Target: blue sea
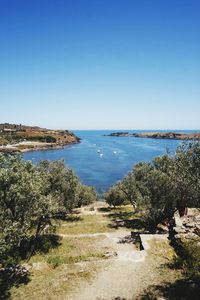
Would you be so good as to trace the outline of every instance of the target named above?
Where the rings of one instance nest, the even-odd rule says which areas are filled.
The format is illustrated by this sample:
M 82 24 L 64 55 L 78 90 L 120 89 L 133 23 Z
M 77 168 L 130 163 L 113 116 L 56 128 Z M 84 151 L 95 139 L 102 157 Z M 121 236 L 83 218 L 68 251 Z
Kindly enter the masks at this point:
M 181 141 L 173 140 L 126 137 L 109 137 L 104 135 L 115 131 L 96 131 L 72 131 L 82 139 L 80 144 L 69 145 L 62 149 L 30 152 L 24 153 L 24 159 L 31 160 L 35 163 L 41 160 L 52 160 L 63 159 L 68 167 L 72 168 L 84 184 L 95 186 L 100 195 L 111 186 L 124 177 L 132 168 L 135 164 L 141 161 L 150 161 L 156 156 L 165 154 L 167 150 L 168 152 L 173 155 L 178 145 L 182 143 Z M 129 132 L 143 132 L 141 131 L 136 131 L 126 130 Z

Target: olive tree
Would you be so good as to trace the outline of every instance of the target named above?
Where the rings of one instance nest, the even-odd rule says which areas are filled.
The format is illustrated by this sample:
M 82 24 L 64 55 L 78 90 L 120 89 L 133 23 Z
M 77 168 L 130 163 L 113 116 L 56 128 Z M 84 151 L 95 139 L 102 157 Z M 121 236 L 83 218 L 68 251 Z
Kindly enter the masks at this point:
M 134 207 L 138 207 L 143 212 L 146 222 L 152 229 L 155 228 L 158 223 L 164 220 L 171 220 L 173 217 L 176 210 L 178 210 L 181 215 L 186 207 L 200 207 L 200 147 L 199 143 L 191 143 L 189 144 L 183 144 L 177 148 L 177 150 L 174 156 L 170 156 L 169 154 L 157 157 L 150 163 L 140 163 L 134 166 L 133 170 L 120 182 L 110 189 L 106 194 L 106 201 L 109 203 L 115 203 L 120 197 L 121 193 L 123 193 L 125 197 Z
M 114 207 L 124 205 L 129 203 L 128 198 L 126 193 L 122 191 L 121 187 L 123 186 L 119 183 L 112 187 L 105 193 L 104 194 L 104 198 L 109 205 Z
M 39 169 L 30 162 L 24 161 L 18 156 L 8 156 L 6 157 L 1 155 L 0 158 L 0 227 L 1 231 L 0 242 L 0 249 L 2 257 L 11 250 L 15 246 L 20 247 L 22 241 L 28 238 L 32 235 L 38 236 L 45 225 L 50 215 L 56 208 L 56 203 L 52 197 L 47 193 L 49 185 L 47 178 L 41 173 Z
M 49 192 L 52 197 L 57 200 L 59 206 L 58 213 L 70 213 L 74 207 L 78 207 L 82 205 L 86 205 L 98 199 L 97 194 L 94 188 L 86 186 L 81 184 L 79 179 L 74 173 L 71 169 L 67 168 L 63 160 L 58 161 L 44 161 L 40 162 L 39 167 L 46 175 L 49 183 Z

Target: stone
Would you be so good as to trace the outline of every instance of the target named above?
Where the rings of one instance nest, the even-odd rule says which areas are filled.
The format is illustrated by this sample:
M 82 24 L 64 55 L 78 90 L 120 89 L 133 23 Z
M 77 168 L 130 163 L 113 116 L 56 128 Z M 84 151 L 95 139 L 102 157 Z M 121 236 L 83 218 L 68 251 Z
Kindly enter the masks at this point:
M 188 222 L 184 225 L 187 227 L 191 228 L 195 227 L 195 223 L 193 222 Z
M 48 264 L 44 262 L 37 262 L 32 264 L 32 268 L 37 271 L 41 271 L 45 270 L 50 269 Z
M 107 251 L 104 255 L 105 258 L 111 258 L 118 255 L 117 254 L 115 251 Z
M 178 233 L 186 233 L 186 229 L 182 227 L 177 226 L 175 227 L 174 228 L 175 232 Z
M 187 239 L 192 239 L 193 241 L 194 237 L 196 240 L 197 236 L 195 233 L 190 233 L 192 232 L 188 233 L 185 235 L 186 240 Z
M 23 269 L 24 267 L 28 272 L 31 271 L 32 267 L 33 266 L 27 263 L 23 263 L 22 265 Z

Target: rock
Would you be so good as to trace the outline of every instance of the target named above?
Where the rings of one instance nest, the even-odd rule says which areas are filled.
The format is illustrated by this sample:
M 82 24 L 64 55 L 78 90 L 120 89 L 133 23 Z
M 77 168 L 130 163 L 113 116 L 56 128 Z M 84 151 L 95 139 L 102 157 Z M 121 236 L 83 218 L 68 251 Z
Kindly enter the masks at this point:
M 184 221 L 186 221 L 184 219 L 180 217 L 178 213 L 176 213 L 175 216 L 175 223 L 177 227 L 181 227 L 182 226 Z
M 32 268 L 37 271 L 41 271 L 45 270 L 50 269 L 48 264 L 44 262 L 37 262 L 32 264 Z
M 114 251 L 107 251 L 104 255 L 104 257 L 108 259 L 109 258 L 111 258 L 117 256 L 117 253 Z
M 181 239 L 184 237 L 184 234 L 176 234 L 174 237 L 176 240 Z
M 177 233 L 186 233 L 186 229 L 182 227 L 176 226 L 175 228 L 174 226 L 174 231 Z
M 191 228 L 195 227 L 195 223 L 193 222 L 187 222 L 185 225 L 185 227 L 187 227 Z
M 200 236 L 200 225 L 196 225 L 194 231 L 196 234 Z
M 27 263 L 23 263 L 22 265 L 23 269 L 24 267 L 28 272 L 31 271 L 32 267 L 33 266 Z
M 187 239 L 192 239 L 192 240 L 197 238 L 198 236 L 194 233 L 190 233 L 192 232 L 188 233 L 185 235 L 186 240 Z
M 194 219 L 195 222 L 200 223 L 200 216 L 198 215 L 199 216 L 195 216 Z

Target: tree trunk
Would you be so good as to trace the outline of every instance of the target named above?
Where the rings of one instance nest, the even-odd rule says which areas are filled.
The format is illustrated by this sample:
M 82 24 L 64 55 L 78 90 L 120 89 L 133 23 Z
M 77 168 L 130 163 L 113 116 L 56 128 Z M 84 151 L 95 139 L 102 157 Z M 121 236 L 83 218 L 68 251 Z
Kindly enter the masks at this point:
M 39 219 L 36 231 L 35 236 L 33 240 L 29 254 L 27 260 L 28 263 L 30 259 L 34 252 L 35 248 L 35 243 L 39 235 L 42 223 L 42 217 L 39 218 L 41 219 Z

